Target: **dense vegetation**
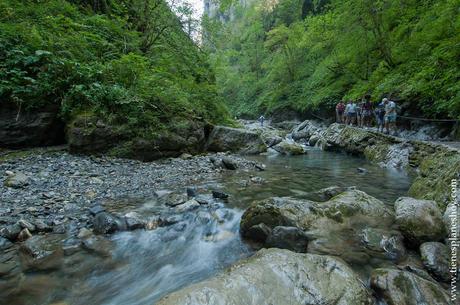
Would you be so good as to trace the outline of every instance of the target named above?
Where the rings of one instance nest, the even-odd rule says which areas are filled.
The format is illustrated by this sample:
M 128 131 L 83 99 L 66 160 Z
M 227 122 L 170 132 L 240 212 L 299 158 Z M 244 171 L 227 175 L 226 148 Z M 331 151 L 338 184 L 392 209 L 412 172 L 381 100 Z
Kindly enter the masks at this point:
M 228 18 L 211 18 L 205 22 L 207 45 L 213 52 L 212 63 L 216 70 L 221 93 L 227 100 L 233 111 L 239 114 L 254 114 L 259 111 L 276 112 L 286 109 L 304 110 L 319 109 L 330 109 L 340 98 L 357 99 L 368 93 L 372 94 L 374 101 L 386 95 L 398 100 L 413 112 L 430 117 L 447 117 L 458 118 L 460 114 L 460 8 L 458 0 L 275 0 L 268 1 L 252 0 L 245 7 L 239 1 L 222 0 L 225 9 L 233 1 L 232 8 L 223 13 Z
M 115 125 L 138 134 L 146 135 L 154 133 L 183 119 L 199 118 L 210 122 L 226 120 L 227 113 L 217 94 L 214 75 L 207 64 L 207 57 L 190 38 L 189 20 L 190 12 L 186 6 L 171 7 L 163 0 L 0 0 L 0 104 L 16 104 L 19 109 L 34 109 L 57 105 L 65 121 L 70 121 L 77 115 L 95 116 Z

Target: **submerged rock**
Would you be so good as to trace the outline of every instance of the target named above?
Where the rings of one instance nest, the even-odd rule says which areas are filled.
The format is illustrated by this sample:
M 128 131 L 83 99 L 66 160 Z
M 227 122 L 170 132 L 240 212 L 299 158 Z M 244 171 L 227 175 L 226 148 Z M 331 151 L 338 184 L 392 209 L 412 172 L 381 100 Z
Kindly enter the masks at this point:
M 258 133 L 243 129 L 220 126 L 215 126 L 210 134 L 207 142 L 205 146 L 206 150 L 214 152 L 224 152 L 226 151 L 237 152 L 245 154 L 258 154 L 266 151 L 267 148 L 261 137 Z
M 443 239 L 445 235 L 444 225 L 441 212 L 434 201 L 422 200 L 406 197 L 402 197 L 395 201 L 396 221 L 400 230 L 409 244 L 416 247 L 417 246 L 424 242 L 431 241 L 438 241 Z
M 442 281 L 447 282 L 451 280 L 451 275 L 449 272 L 450 261 L 449 250 L 447 246 L 441 243 L 437 242 L 425 242 L 420 247 L 420 252 L 423 263 L 427 270 L 434 275 L 434 277 Z
M 371 277 L 371 287 L 377 291 L 389 305 L 453 305 L 448 294 L 440 285 L 435 282 L 430 281 L 412 273 L 395 269 L 386 269 L 385 268 L 373 270 Z
M 60 243 L 61 241 L 60 237 L 51 234 L 51 235 L 38 236 L 33 236 L 21 245 L 20 251 L 21 262 L 24 269 L 28 270 L 39 271 L 59 269 L 62 265 L 64 252 Z
M 226 271 L 209 280 L 195 284 L 173 293 L 165 297 L 156 304 L 161 305 L 289 305 L 316 304 L 367 305 L 373 304 L 370 293 L 365 287 L 359 278 L 345 263 L 334 257 L 309 254 L 301 254 L 279 249 L 260 250 L 255 256 L 240 262 Z

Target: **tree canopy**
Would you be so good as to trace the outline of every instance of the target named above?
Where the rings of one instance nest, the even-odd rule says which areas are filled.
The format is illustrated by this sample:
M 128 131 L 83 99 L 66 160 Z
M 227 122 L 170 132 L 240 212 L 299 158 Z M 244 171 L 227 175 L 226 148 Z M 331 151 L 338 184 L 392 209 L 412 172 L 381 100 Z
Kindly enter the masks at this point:
M 206 45 L 212 52 L 211 62 L 216 71 L 218 85 L 221 94 L 235 113 L 250 115 L 260 111 L 273 112 L 285 109 L 292 109 L 300 111 L 330 108 L 340 99 L 357 99 L 370 93 L 374 100 L 387 96 L 400 101 L 413 111 L 428 117 L 445 117 L 458 118 L 460 114 L 460 7 L 457 0 L 298 0 L 285 0 L 271 1 L 253 0 L 249 1 L 232 1 L 231 9 L 226 12 L 232 15 L 227 23 L 209 17 L 204 22 L 206 33 Z

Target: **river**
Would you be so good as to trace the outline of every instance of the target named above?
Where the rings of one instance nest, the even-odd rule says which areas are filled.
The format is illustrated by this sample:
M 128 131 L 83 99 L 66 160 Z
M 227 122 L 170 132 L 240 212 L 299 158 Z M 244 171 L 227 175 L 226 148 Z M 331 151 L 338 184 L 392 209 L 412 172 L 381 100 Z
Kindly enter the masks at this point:
M 251 170 L 225 171 L 222 176 L 212 176 L 199 182 L 194 186 L 199 190 L 219 189 L 230 195 L 228 200 L 201 206 L 197 209 L 171 216 L 171 225 L 160 227 L 154 230 L 140 230 L 116 233 L 110 236 L 110 245 L 96 245 L 96 249 L 104 248 L 108 255 L 97 255 L 83 251 L 65 256 L 63 267 L 51 270 L 27 273 L 21 284 L 21 292 L 6 300 L 8 304 L 18 305 L 22 304 L 117 305 L 152 305 L 166 294 L 195 282 L 208 278 L 239 260 L 252 254 L 254 250 L 240 238 L 239 231 L 240 218 L 247 206 L 253 202 L 274 196 L 290 196 L 298 198 L 309 198 L 309 192 L 334 185 L 347 187 L 354 186 L 391 205 L 398 196 L 405 195 L 411 183 L 412 176 L 404 171 L 382 168 L 363 159 L 343 154 L 326 152 L 310 147 L 308 153 L 300 156 L 283 156 L 272 154 L 248 157 L 248 159 L 266 164 L 266 170 L 258 172 Z M 114 208 L 116 212 L 136 211 L 143 215 L 157 215 L 165 210 L 156 200 L 146 199 L 141 201 L 137 200 Z

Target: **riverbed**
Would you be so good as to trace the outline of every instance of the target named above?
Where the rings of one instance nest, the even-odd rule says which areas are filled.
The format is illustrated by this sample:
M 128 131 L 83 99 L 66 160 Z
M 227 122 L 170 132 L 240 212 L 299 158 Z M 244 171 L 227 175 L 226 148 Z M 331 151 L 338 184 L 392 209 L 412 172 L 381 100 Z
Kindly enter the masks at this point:
M 183 190 L 185 186 L 192 187 L 204 196 L 209 196 L 209 191 L 217 189 L 230 197 L 226 198 L 213 198 L 210 203 L 189 211 L 166 209 L 153 197 L 153 193 L 142 190 L 142 199 L 131 200 L 127 199 L 115 206 L 106 205 L 111 211 L 124 213 L 134 211 L 147 217 L 164 213 L 177 218 L 168 225 L 151 230 L 139 230 L 115 233 L 107 237 L 107 244 L 97 246 L 97 251 L 88 251 L 89 246 L 65 253 L 58 267 L 42 270 L 26 270 L 19 275 L 20 279 L 15 282 L 17 286 L 6 298 L 6 304 L 58 304 L 151 305 L 165 295 L 190 284 L 208 278 L 239 260 L 252 254 L 254 249 L 242 240 L 239 234 L 239 221 L 244 210 L 253 202 L 275 196 L 288 196 L 308 199 L 311 192 L 333 185 L 360 189 L 390 205 L 400 196 L 405 195 L 412 181 L 412 174 L 405 171 L 382 168 L 363 159 L 343 154 L 326 152 L 310 147 L 306 155 L 296 156 L 282 156 L 275 154 L 247 157 L 254 164 L 264 163 L 266 167 L 262 172 L 248 166 L 235 171 L 227 170 L 217 172 L 203 170 L 199 178 L 181 180 L 180 174 L 187 161 L 172 162 L 176 170 L 166 173 L 177 178 L 168 182 L 178 181 L 178 188 Z M 74 237 L 59 233 L 59 242 L 71 243 Z M 110 160 L 99 160 L 110 174 Z M 198 157 L 197 165 L 208 157 Z M 64 158 L 58 154 L 49 158 Z M 161 167 L 167 167 L 168 163 L 162 162 Z M 72 157 L 74 162 L 78 163 L 78 157 Z M 193 171 L 189 171 L 187 175 L 193 175 Z M 48 233 L 51 237 L 57 234 Z

